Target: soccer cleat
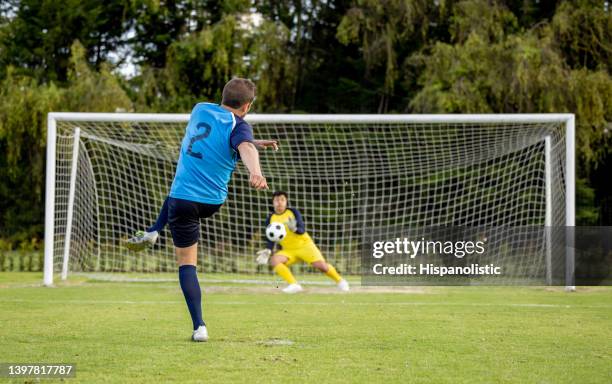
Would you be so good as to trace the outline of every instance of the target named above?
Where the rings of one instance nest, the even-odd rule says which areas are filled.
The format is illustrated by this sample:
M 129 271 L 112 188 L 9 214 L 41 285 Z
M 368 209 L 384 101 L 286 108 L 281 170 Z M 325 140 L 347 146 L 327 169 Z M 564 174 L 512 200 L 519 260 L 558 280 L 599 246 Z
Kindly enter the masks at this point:
M 159 235 L 158 231 L 149 232 L 141 231 L 137 231 L 133 237 L 127 240 L 126 247 L 131 250 L 137 252 L 141 251 L 147 248 L 152 248 L 156 241 Z
M 201 325 L 197 329 L 193 331 L 192 340 L 198 342 L 204 342 L 208 341 L 209 336 L 208 335 L 207 329 L 205 325 Z
M 290 284 L 285 288 L 281 290 L 285 293 L 292 294 L 302 292 L 303 290 L 302 286 L 299 284 Z
M 337 284 L 338 289 L 343 292 L 348 292 L 350 289 L 348 282 L 344 279 L 341 279 Z

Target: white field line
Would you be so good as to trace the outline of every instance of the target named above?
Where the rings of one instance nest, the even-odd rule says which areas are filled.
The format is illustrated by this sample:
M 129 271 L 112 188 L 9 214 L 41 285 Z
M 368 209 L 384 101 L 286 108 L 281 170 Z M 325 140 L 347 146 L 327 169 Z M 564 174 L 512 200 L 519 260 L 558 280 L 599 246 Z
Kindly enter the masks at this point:
M 94 280 L 114 282 L 139 283 L 171 282 L 178 282 L 178 278 L 146 278 L 113 276 L 109 276 L 101 274 L 89 273 L 80 273 L 75 275 L 86 277 Z M 271 284 L 276 281 L 272 279 L 267 280 L 247 279 L 211 279 L 204 277 L 201 280 L 202 283 L 219 283 L 242 284 L 255 284 L 259 285 L 264 284 Z M 326 281 L 317 281 L 301 280 L 301 283 L 309 285 L 331 286 L 336 285 L 332 282 Z
M 497 307 L 540 308 L 563 308 L 567 309 L 576 308 L 612 308 L 612 305 L 576 305 L 554 304 L 522 303 L 465 303 L 443 302 L 392 302 L 386 303 L 364 302 L 292 302 L 280 301 L 278 302 L 267 302 L 263 305 L 278 305 L 284 306 L 295 305 L 324 306 L 444 306 L 467 307 Z M 45 300 L 0 298 L 0 303 L 34 303 L 38 304 L 42 303 L 65 304 L 114 304 L 137 305 L 150 305 L 167 304 L 171 305 L 184 304 L 184 301 L 180 300 L 173 301 L 163 300 L 158 301 L 146 300 L 139 301 L 133 300 Z M 256 303 L 248 301 L 216 301 L 206 300 L 205 305 L 262 305 L 261 303 Z
M 178 283 L 178 278 L 158 278 L 154 277 L 148 278 L 113 276 L 109 276 L 109 274 L 89 273 L 76 273 L 72 275 L 86 277 L 89 279 L 108 282 L 129 283 L 160 283 L 167 282 Z M 280 278 L 275 279 L 217 279 L 207 278 L 205 274 L 199 282 L 204 285 L 208 283 L 217 284 L 221 284 L 225 283 L 232 284 L 263 285 L 267 285 L 276 284 L 281 281 Z M 318 286 L 335 286 L 336 284 L 330 281 L 317 281 L 300 279 L 300 284 Z M 363 287 L 382 288 L 397 287 L 392 285 L 361 285 L 359 279 L 349 279 L 349 284 L 358 285 Z M 401 287 L 415 288 L 426 287 L 440 287 L 425 285 L 421 286 L 417 285 L 406 285 Z M 542 287 L 542 285 L 527 285 L 526 287 Z M 458 287 L 462 285 L 449 285 L 445 287 Z M 474 285 L 473 287 L 479 287 L 479 285 Z M 482 285 L 483 287 L 488 285 Z

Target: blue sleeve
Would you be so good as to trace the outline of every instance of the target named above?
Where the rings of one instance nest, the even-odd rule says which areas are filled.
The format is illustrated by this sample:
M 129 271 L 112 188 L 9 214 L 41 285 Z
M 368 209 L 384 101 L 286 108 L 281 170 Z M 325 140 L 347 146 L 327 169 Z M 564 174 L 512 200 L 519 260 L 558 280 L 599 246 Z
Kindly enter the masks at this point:
M 234 151 L 238 152 L 238 147 L 241 143 L 246 142 L 254 142 L 253 130 L 249 124 L 243 120 L 238 120 L 237 118 L 237 123 L 230 136 L 230 145 Z
M 294 215 L 296 220 L 297 228 L 295 232 L 297 234 L 303 234 L 306 232 L 305 228 L 305 224 L 303 218 L 301 214 L 297 209 L 293 208 L 289 208 Z
M 273 251 L 274 246 L 274 242 L 271 241 L 267 239 L 267 235 L 266 238 L 266 248 L 272 251 Z M 265 229 L 270 223 L 270 221 L 272 214 L 269 214 L 266 219 L 265 224 Z

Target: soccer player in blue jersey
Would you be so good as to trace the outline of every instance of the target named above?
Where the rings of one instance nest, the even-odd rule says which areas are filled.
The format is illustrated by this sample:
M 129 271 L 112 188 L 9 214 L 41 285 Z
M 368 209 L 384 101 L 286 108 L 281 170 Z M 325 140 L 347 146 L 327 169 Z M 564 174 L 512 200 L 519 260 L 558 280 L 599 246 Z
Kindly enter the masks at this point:
M 308 263 L 325 274 L 335 282 L 340 290 L 345 292 L 349 291 L 349 283 L 343 279 L 333 266 L 325 260 L 320 250 L 306 231 L 304 221 L 300 212 L 296 209 L 288 206 L 288 194 L 282 191 L 278 191 L 273 193 L 273 211 L 267 218 L 265 224 L 266 228 L 270 223 L 279 223 L 285 225 L 287 232 L 286 236 L 278 243 L 278 250 L 274 252 L 275 243 L 268 240 L 266 249 L 258 251 L 256 260 L 258 264 L 265 265 L 269 262 L 275 272 L 287 282 L 288 286 L 282 290 L 286 293 L 298 293 L 304 289 L 300 286 L 289 268 L 293 264 L 299 261 Z
M 159 230 L 168 222 L 176 252 L 179 269 L 179 280 L 193 323 L 192 341 L 208 341 L 208 332 L 202 316 L 201 301 L 201 291 L 196 272 L 197 258 L 197 246 L 200 230 L 200 219 L 209 217 L 218 211 L 226 199 L 228 191 L 227 186 L 238 160 L 242 160 L 249 172 L 250 186 L 260 191 L 268 188 L 266 180 L 261 171 L 257 146 L 277 148 L 276 142 L 271 140 L 254 140 L 252 128 L 243 119 L 248 112 L 255 97 L 255 85 L 248 79 L 234 78 L 227 83 L 223 89 L 221 105 L 210 103 L 199 103 L 193 109 L 181 146 L 175 177 L 168 197 L 164 203 L 157 223 L 144 234 L 139 234 L 128 241 L 132 246 L 147 243 L 151 244 L 155 242 Z

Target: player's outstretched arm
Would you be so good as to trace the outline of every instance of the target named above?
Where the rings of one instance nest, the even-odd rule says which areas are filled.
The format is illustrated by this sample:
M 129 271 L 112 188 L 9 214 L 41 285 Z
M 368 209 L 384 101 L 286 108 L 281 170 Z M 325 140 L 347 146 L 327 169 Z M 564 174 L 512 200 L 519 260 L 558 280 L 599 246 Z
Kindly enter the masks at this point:
M 246 141 L 241 143 L 238 147 L 240 157 L 245 165 L 249 171 L 250 177 L 249 181 L 251 186 L 258 190 L 263 190 L 268 188 L 267 182 L 265 178 L 262 174 L 260 165 L 259 160 L 259 154 L 254 144 Z

